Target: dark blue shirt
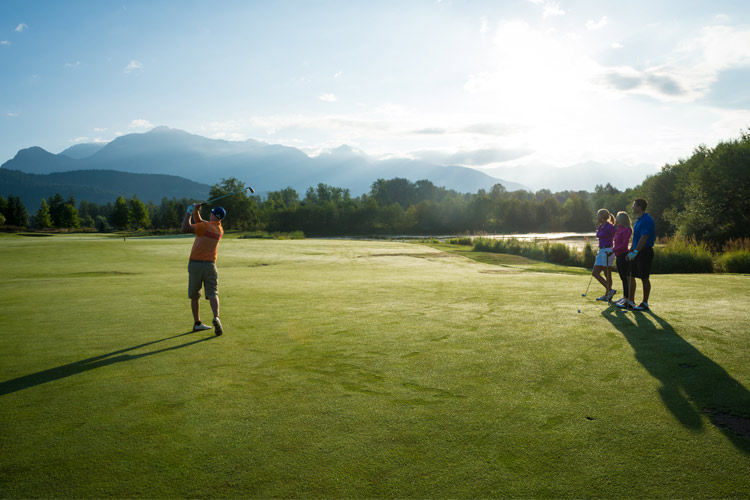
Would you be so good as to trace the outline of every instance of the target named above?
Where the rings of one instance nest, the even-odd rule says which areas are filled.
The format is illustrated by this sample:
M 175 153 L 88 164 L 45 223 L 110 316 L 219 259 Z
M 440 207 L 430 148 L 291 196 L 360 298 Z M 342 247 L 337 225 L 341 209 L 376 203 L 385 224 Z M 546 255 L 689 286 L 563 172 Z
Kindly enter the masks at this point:
M 655 224 L 653 218 L 647 213 L 645 213 L 636 219 L 633 228 L 633 233 L 632 248 L 636 249 L 639 241 L 642 235 L 648 238 L 645 248 L 653 247 L 655 243 Z

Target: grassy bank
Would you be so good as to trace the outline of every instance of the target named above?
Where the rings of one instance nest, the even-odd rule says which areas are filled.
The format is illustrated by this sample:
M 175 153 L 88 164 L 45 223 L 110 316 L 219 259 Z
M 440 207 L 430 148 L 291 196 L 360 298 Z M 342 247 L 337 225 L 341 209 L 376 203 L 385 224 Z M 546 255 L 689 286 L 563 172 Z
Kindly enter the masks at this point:
M 123 239 L 76 235 L 37 238 L 1 235 L 6 291 L 0 317 L 0 497 L 257 498 L 467 498 L 490 497 L 579 498 L 741 498 L 750 490 L 750 438 L 738 435 L 750 414 L 749 313 L 741 306 L 750 299 L 749 277 L 736 275 L 664 275 L 653 278 L 652 314 L 625 314 L 580 296 L 589 280 L 584 270 L 495 254 L 471 252 L 472 259 L 425 245 L 370 241 L 233 239 L 221 242 L 219 268 L 224 336 L 191 333 L 186 268 L 191 238 Z
M 709 273 L 716 272 L 750 274 L 750 239 L 736 240 L 731 241 L 721 247 L 715 247 L 708 244 L 677 237 L 660 239 L 656 244 L 652 272 L 656 274 L 687 273 Z M 586 243 L 582 249 L 575 249 L 563 243 L 550 242 L 522 241 L 511 238 L 506 239 L 461 237 L 448 240 L 455 245 L 472 246 L 475 251 L 484 253 L 488 252 L 521 256 L 529 259 L 568 266 L 589 268 L 593 267 L 596 251 L 591 243 Z

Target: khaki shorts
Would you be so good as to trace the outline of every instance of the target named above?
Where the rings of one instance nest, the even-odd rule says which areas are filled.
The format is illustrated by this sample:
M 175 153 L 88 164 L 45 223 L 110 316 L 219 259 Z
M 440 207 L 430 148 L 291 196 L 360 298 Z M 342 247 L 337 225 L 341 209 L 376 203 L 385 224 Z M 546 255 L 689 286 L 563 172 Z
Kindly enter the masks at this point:
M 218 296 L 218 274 L 215 262 L 206 262 L 190 261 L 188 266 L 189 278 L 188 297 L 193 300 L 201 298 L 201 289 L 204 288 L 206 298 L 209 299 Z

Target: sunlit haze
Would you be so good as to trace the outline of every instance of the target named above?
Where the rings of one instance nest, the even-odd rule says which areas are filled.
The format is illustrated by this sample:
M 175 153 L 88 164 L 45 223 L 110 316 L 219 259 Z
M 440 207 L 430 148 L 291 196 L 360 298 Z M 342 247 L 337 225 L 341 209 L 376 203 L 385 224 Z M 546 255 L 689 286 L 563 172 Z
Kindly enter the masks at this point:
M 312 155 L 345 143 L 375 157 L 401 156 L 482 169 L 519 165 L 566 166 L 584 161 L 646 163 L 658 166 L 689 156 L 696 146 L 735 138 L 750 125 L 750 1 L 589 1 L 545 0 L 485 1 L 440 0 L 357 1 L 47 1 L 3 0 L 0 4 L 0 163 L 12 158 L 19 149 L 38 145 L 55 154 L 77 143 L 110 141 L 119 136 L 163 125 L 207 137 L 230 140 L 253 139 L 296 147 Z

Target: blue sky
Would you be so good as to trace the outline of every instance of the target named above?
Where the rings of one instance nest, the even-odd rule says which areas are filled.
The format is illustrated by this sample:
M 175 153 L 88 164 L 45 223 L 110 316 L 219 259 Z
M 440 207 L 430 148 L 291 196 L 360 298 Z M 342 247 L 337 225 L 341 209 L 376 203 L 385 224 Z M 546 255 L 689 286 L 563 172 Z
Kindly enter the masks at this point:
M 564 0 L 232 1 L 61 1 L 1 0 L 0 11 L 0 163 L 12 158 L 19 149 L 36 145 L 55 153 L 81 142 L 107 142 L 119 136 L 163 125 L 208 137 L 235 140 L 253 139 L 297 147 L 311 155 L 346 143 L 376 157 L 405 156 L 484 169 L 541 164 L 563 166 L 590 160 L 662 165 L 689 156 L 695 146 L 738 137 L 750 124 L 750 2 L 673 0 L 585 1 Z

